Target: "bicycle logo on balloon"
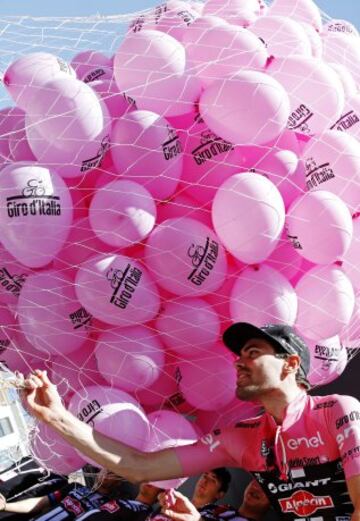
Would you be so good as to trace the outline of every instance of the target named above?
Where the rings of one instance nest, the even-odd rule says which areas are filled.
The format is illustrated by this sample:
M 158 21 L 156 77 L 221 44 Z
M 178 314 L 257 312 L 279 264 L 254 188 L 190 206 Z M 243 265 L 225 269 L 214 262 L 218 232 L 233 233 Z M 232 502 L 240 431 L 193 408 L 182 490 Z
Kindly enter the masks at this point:
M 197 268 L 201 263 L 204 257 L 205 253 L 205 248 L 199 245 L 195 245 L 194 242 L 189 248 L 187 252 L 188 256 L 190 257 L 192 261 L 192 265 Z
M 116 290 L 120 286 L 122 281 L 124 277 L 124 273 L 122 270 L 118 269 L 110 268 L 106 275 L 108 281 L 110 282 L 111 288 Z
M 205 145 L 213 142 L 214 141 L 218 140 L 219 138 L 216 134 L 209 129 L 202 131 L 201 133 L 200 142 L 202 145 Z
M 43 180 L 41 179 L 37 179 L 33 178 L 28 180 L 27 184 L 22 191 L 22 195 L 25 197 L 29 197 L 33 198 L 37 197 L 42 197 L 46 195 L 46 189 L 44 185 L 43 184 Z

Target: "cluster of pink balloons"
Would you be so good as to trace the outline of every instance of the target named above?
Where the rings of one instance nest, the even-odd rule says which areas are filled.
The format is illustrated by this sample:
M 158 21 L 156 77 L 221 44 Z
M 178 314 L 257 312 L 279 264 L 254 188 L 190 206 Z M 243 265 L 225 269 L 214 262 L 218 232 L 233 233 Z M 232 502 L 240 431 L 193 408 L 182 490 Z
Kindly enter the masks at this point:
M 233 358 L 221 344 L 221 334 L 232 321 L 247 321 L 259 326 L 273 322 L 293 325 L 308 340 L 312 358 L 310 381 L 314 385 L 330 382 L 346 368 L 349 348 L 359 347 L 360 337 L 360 217 L 360 39 L 351 23 L 337 19 L 323 25 L 320 11 L 313 0 L 274 0 L 269 8 L 262 0 L 170 0 L 133 20 L 113 57 L 96 50 L 82 50 L 68 64 L 54 54 L 39 51 L 22 56 L 9 65 L 2 79 L 13 104 L 1 111 L 0 127 L 0 345 L 3 361 L 13 370 L 47 367 L 73 413 L 105 434 L 147 451 L 192 441 L 203 431 L 256 413 L 258 407 L 234 402 L 235 380 Z M 52 468 L 65 473 L 80 467 L 85 458 L 41 427 L 40 437 L 48 443 L 34 442 L 33 451 Z

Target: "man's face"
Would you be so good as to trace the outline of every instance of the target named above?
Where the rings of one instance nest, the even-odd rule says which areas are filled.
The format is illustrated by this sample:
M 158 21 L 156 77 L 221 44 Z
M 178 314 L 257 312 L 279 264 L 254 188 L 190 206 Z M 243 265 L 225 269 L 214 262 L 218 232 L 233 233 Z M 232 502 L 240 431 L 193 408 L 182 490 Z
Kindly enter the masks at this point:
M 224 496 L 224 492 L 220 491 L 221 487 L 221 483 L 215 473 L 210 471 L 202 474 L 198 480 L 196 484 L 194 492 L 193 497 L 199 500 L 205 504 L 214 502 Z
M 237 373 L 237 383 L 236 394 L 239 399 L 246 400 L 255 400 L 260 398 L 263 394 L 275 389 L 279 388 L 284 364 L 283 360 L 274 356 L 276 353 L 272 345 L 265 340 L 257 338 L 247 341 L 235 362 L 235 366 Z
M 253 509 L 257 508 L 260 512 L 265 511 L 270 508 L 270 503 L 267 497 L 259 484 L 256 480 L 252 480 L 248 485 L 244 491 L 243 504 Z

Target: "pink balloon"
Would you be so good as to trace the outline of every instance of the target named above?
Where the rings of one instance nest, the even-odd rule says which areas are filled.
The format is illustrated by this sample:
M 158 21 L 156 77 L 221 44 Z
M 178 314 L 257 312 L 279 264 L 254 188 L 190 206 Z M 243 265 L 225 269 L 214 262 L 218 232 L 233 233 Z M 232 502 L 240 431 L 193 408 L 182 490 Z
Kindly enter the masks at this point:
M 295 323 L 298 303 L 295 291 L 286 278 L 279 272 L 269 266 L 262 265 L 255 269 L 251 267 L 244 270 L 237 279 L 232 290 L 230 298 L 230 313 L 231 317 L 234 322 L 242 321 L 251 323 L 260 327 L 270 323 L 281 323 L 291 325 Z
M 14 129 L 20 121 L 23 121 L 24 113 L 22 110 L 16 107 L 9 107 L 1 110 L 0 113 L 0 167 L 7 162 L 13 159 L 10 148 L 10 139 L 13 134 Z
M 32 438 L 31 447 L 32 454 L 39 463 L 47 469 L 57 473 L 66 475 L 77 470 L 80 470 L 87 461 L 81 457 L 73 447 L 66 442 L 63 438 L 47 425 L 43 423 L 38 423 L 37 428 L 36 435 Z
M 117 328 L 101 333 L 98 339 L 95 351 L 98 369 L 106 381 L 111 385 L 129 392 L 133 392 L 139 389 L 148 387 L 154 383 L 159 376 L 164 364 L 164 349 L 158 337 L 150 329 L 143 326 L 136 326 L 129 328 Z
M 300 22 L 301 27 L 303 28 L 309 40 L 311 51 L 312 57 L 320 59 L 322 58 L 323 49 L 321 36 L 313 26 L 306 22 Z
M 17 337 L 17 332 L 19 328 L 14 316 L 6 306 L 0 306 L 0 351 L 1 355 L 7 348 L 14 348 L 14 342 L 16 345 Z
M 117 172 L 145 186 L 156 199 L 165 199 L 174 193 L 180 176 L 183 162 L 183 157 L 181 145 L 177 132 L 160 115 L 147 111 L 136 111 L 127 114 L 116 122 L 113 131 L 111 153 Z
M 194 443 L 198 437 L 196 430 L 190 422 L 184 417 L 176 412 L 164 410 L 160 410 L 149 414 L 148 418 L 151 426 L 150 437 L 147 450 L 149 452 L 161 450 L 168 448 L 186 445 Z M 153 485 L 166 489 L 171 488 L 176 488 L 186 481 L 187 478 L 179 478 L 177 479 L 152 482 Z
M 356 291 L 360 291 L 360 268 L 359 264 L 360 246 L 360 214 L 353 221 L 353 237 L 350 246 L 346 252 L 342 256 L 342 268 L 345 273 L 351 281 Z
M 177 377 L 178 373 L 178 359 L 173 355 L 167 353 L 165 357 L 165 362 L 159 376 L 152 385 L 144 389 L 139 389 L 134 393 L 136 398 L 147 411 L 166 407 L 174 409 L 180 412 L 185 400 L 178 388 L 178 381 Z
M 124 115 L 125 113 L 136 109 L 135 101 L 130 97 L 123 93 L 119 92 L 115 80 L 99 79 L 91 82 L 90 87 L 95 91 L 105 104 L 111 118 L 116 119 Z
M 230 352 L 220 345 L 212 345 L 206 353 L 202 352 L 197 353 L 187 360 L 182 360 L 178 363 L 181 376 L 179 386 L 187 402 L 198 409 L 209 411 L 218 410 L 229 404 L 233 399 L 235 395 L 236 379 L 236 374 L 233 361 L 233 357 Z
M 291 0 L 274 0 L 271 5 L 269 12 L 270 15 L 278 15 L 285 16 L 297 21 L 306 22 L 313 26 L 320 33 L 322 29 L 322 24 L 321 13 L 318 7 L 313 0 L 296 0 L 296 3 Z
M 62 77 L 48 82 L 42 88 L 41 93 L 32 100 L 27 112 L 26 125 L 26 131 L 29 144 L 36 158 L 43 163 L 54 166 L 62 176 L 72 178 L 83 175 L 91 169 L 99 167 L 110 145 L 111 120 L 106 107 L 89 85 L 73 78 Z
M 204 299 L 210 304 L 217 314 L 220 320 L 221 334 L 233 323 L 230 317 L 230 296 L 234 285 L 243 270 L 245 266 L 228 254 L 227 256 L 228 262 L 227 276 L 221 287 L 215 292 L 204 296 Z
M 133 33 L 135 34 L 143 30 L 155 30 L 156 28 L 155 14 L 158 13 L 158 17 L 162 13 L 166 6 L 166 4 L 162 4 L 161 6 L 157 6 L 149 12 L 145 13 L 141 13 L 133 19 L 131 21 L 128 28 L 128 33 Z
M 187 106 L 187 112 L 183 114 L 176 116 L 167 116 L 166 118 L 173 128 L 174 128 L 178 131 L 185 130 L 189 130 L 193 126 L 195 118 L 199 116 L 198 107 L 198 98 L 194 103 Z
M 343 347 L 338 336 L 327 339 L 307 342 L 310 352 L 310 370 L 308 376 L 308 380 L 312 386 L 324 385 L 330 383 L 342 374 L 346 367 L 348 360 L 347 351 L 345 347 Z
M 73 220 L 83 219 L 88 217 L 88 207 L 91 197 L 91 190 L 85 187 L 84 178 L 70 178 L 64 179 L 67 186 L 68 186 L 71 198 L 73 205 Z
M 219 186 L 228 178 L 241 170 L 237 160 L 237 152 L 234 145 L 219 137 L 204 124 L 201 118 L 197 118 L 190 132 L 182 134 L 182 140 L 184 152 L 183 170 L 179 189 L 187 195 L 194 198 L 203 205 L 210 205 Z
M 197 42 L 201 42 L 203 37 L 207 38 L 206 37 L 207 32 L 214 27 L 221 25 L 225 26 L 229 25 L 223 18 L 216 16 L 210 15 L 202 16 L 189 26 L 182 40 L 182 42 L 185 48 L 188 56 L 188 49 L 187 50 L 188 45 L 191 46 Z M 193 69 L 189 65 L 189 55 L 187 58 L 187 66 L 191 73 L 194 73 Z M 208 51 L 213 54 L 214 50 L 213 49 Z M 217 58 L 218 56 L 218 51 L 215 50 Z
M 31 271 L 29 268 L 22 265 L 3 248 L 0 243 L 0 302 L 11 305 L 16 305 L 18 301 L 18 298 L 26 278 Z
M 185 195 L 179 195 L 167 200 L 158 202 L 157 207 L 157 223 L 160 224 L 167 219 L 180 218 L 190 218 L 200 222 L 211 228 L 212 228 L 211 213 L 207 208 L 199 208 L 197 202 Z
M 189 26 L 191 26 L 199 16 L 199 13 L 193 9 L 189 2 L 180 0 L 168 0 L 166 4 L 166 9 L 164 9 L 160 16 L 157 17 L 155 26 L 157 30 L 162 31 L 170 35 L 180 42 L 188 30 Z
M 49 53 L 39 52 L 24 55 L 17 59 L 9 66 L 5 72 L 3 80 L 5 87 L 17 105 L 26 111 L 29 109 L 32 98 L 41 97 L 42 89 L 45 83 L 56 78 L 70 78 L 75 76 L 73 69 L 62 59 Z
M 45 362 L 43 352 L 41 355 L 31 346 L 27 342 L 23 342 L 21 338 L 18 338 L 14 344 L 7 347 L 7 349 L 0 354 L 0 363 L 6 368 L 12 372 L 18 371 L 24 375 L 27 375 L 35 369 L 47 370 L 49 365 Z
M 147 416 L 151 426 L 151 433 L 149 443 L 150 451 L 162 449 L 192 443 L 197 440 L 197 435 L 195 430 L 190 421 L 180 414 L 173 411 L 165 410 L 160 410 L 152 412 Z
M 182 40 L 184 33 L 188 32 L 189 28 L 201 14 L 203 4 L 198 2 L 185 1 L 179 0 L 167 0 L 166 2 L 153 8 L 145 13 L 140 13 L 139 16 L 132 21 L 128 30 L 136 34 L 142 30 L 159 30 L 168 34 L 180 41 Z
M 299 281 L 296 286 L 296 292 L 298 296 L 298 315 L 296 321 L 296 327 L 300 333 L 308 338 L 316 340 L 320 338 L 329 338 L 338 334 L 349 322 L 353 313 L 355 302 L 355 297 L 353 288 L 351 282 L 341 269 L 333 266 L 316 267 L 306 273 Z
M 344 109 L 341 117 L 331 126 L 331 130 L 337 130 L 351 135 L 358 140 L 360 139 L 360 94 L 356 92 L 356 94 L 346 101 Z
M 91 173 L 95 172 L 96 174 L 93 179 L 92 188 L 93 194 L 97 190 L 101 189 L 108 184 L 114 181 L 122 179 L 122 174 L 118 174 L 113 163 L 110 167 L 97 169 Z
M 316 266 L 316 264 L 312 263 L 304 258 L 302 258 L 302 262 L 298 270 L 294 276 L 292 277 L 291 282 L 294 287 L 296 287 L 296 285 L 303 276 Z M 287 241 L 290 246 L 294 253 L 296 251 L 288 240 Z M 296 255 L 300 258 L 301 258 L 298 254 Z
M 355 26 L 346 20 L 336 19 L 332 19 L 324 25 L 323 30 L 323 34 L 325 37 L 327 33 L 334 34 L 332 33 L 338 34 L 342 34 L 342 35 L 358 37 L 359 33 Z
M 135 182 L 124 180 L 112 181 L 100 190 L 96 192 L 91 201 L 89 212 L 89 220 L 92 228 L 99 239 L 111 246 L 118 248 L 125 248 L 146 238 L 151 232 L 155 224 L 156 216 L 156 206 L 153 198 L 147 189 L 141 185 Z
M 277 150 L 269 149 L 267 154 L 252 163 L 251 171 L 261 174 L 268 178 L 278 189 L 284 202 L 286 208 L 299 196 L 305 192 L 305 183 L 304 166 L 298 159 L 297 155 L 290 150 Z
M 122 327 L 130 326 L 149 321 L 157 315 L 160 303 L 157 288 L 147 272 L 140 263 L 130 258 L 121 255 L 99 254 L 84 262 L 79 269 L 76 278 L 76 293 L 83 306 L 96 318 L 106 323 Z
M 15 124 L 9 137 L 9 146 L 11 157 L 13 161 L 35 161 L 36 159 L 29 145 L 26 134 L 25 123 L 25 115 L 19 118 L 16 124 Z
M 333 131 L 324 132 L 321 136 L 312 138 L 306 145 L 303 151 L 302 156 L 305 165 L 306 173 L 306 185 L 309 190 L 315 190 L 320 189 L 329 191 L 340 197 L 348 206 L 351 212 L 356 212 L 359 207 L 360 199 L 360 152 L 358 142 L 355 138 L 342 132 Z
M 294 156 L 298 157 L 301 152 L 301 147 L 299 142 L 295 133 L 286 128 L 281 134 L 267 143 L 260 145 L 242 145 L 237 147 L 238 163 L 240 167 L 246 170 L 251 170 L 262 164 L 273 174 L 276 168 L 283 172 L 285 166 L 289 172 L 293 172 L 296 165 Z M 273 163 L 272 157 L 278 157 Z M 280 154 L 285 152 L 285 156 Z M 290 152 L 295 155 L 289 155 Z
M 217 290 L 221 285 L 226 275 L 226 261 L 225 252 L 212 231 L 202 223 L 190 218 L 167 219 L 153 231 L 147 241 L 145 252 L 146 264 L 153 274 L 159 286 L 179 296 L 199 296 Z
M 353 234 L 353 223 L 349 209 L 341 199 L 333 193 L 322 190 L 308 192 L 293 202 L 288 211 L 286 219 L 287 234 L 289 239 L 300 255 L 317 264 L 329 264 L 343 257 L 351 245 Z
M 221 429 L 229 427 L 234 427 L 237 423 L 247 419 L 255 417 L 261 414 L 262 410 L 261 406 L 249 401 L 242 401 L 236 398 L 231 403 L 220 410 L 212 412 L 199 410 L 196 416 L 196 423 L 204 434 L 214 431 L 216 429 Z
M 111 80 L 113 74 L 112 67 L 112 63 L 111 59 L 100 52 L 92 50 L 86 50 L 75 55 L 71 61 L 70 65 L 76 73 L 77 78 L 87 83 L 89 83 L 101 79 L 106 79 Z
M 219 136 L 235 144 L 262 144 L 276 138 L 285 129 L 290 113 L 290 105 L 287 93 L 280 83 L 266 74 L 256 71 L 240 71 L 223 79 L 214 80 L 203 92 L 200 99 L 200 113 L 208 127 Z M 239 126 L 238 121 L 243 123 Z
M 339 335 L 341 340 L 341 344 L 346 347 L 349 351 L 349 355 L 354 355 L 353 349 L 356 349 L 355 354 L 360 347 L 360 295 L 358 292 L 355 297 L 355 304 L 354 311 L 351 318 L 350 322 L 342 329 Z
M 195 10 L 201 15 L 203 10 L 204 6 L 203 2 L 200 0 L 190 0 L 190 6 Z
M 138 449 L 143 450 L 147 447 L 150 430 L 148 420 L 144 412 L 136 400 L 126 392 L 106 386 L 90 386 L 72 397 L 69 404 L 69 410 L 82 421 L 90 425 L 97 431 L 108 436 L 113 439 L 120 441 Z
M 274 152 L 283 151 L 292 151 L 295 155 L 299 156 L 301 151 L 302 143 L 296 138 L 305 139 L 309 139 L 305 136 L 301 135 L 297 135 L 293 132 L 286 128 L 281 134 L 271 141 L 263 146 L 267 148 L 267 152 L 269 151 L 269 147 L 273 149 Z
M 294 55 L 311 56 L 311 48 L 309 40 L 302 26 L 297 22 L 286 16 L 267 15 L 267 16 L 259 17 L 249 28 L 257 37 L 265 43 L 269 55 L 276 57 L 287 57 Z
M 24 163 L 11 164 L 0 171 L 0 191 L 3 199 L 0 210 L 0 218 L 1 241 L 5 248 L 21 263 L 30 267 L 41 267 L 47 265 L 56 255 L 60 250 L 66 238 L 72 219 L 72 204 L 69 192 L 64 182 L 56 172 L 34 163 Z
M 327 33 L 327 35 L 323 37 L 323 58 L 325 62 L 337 63 L 346 67 L 352 73 L 357 84 L 359 84 L 360 78 L 360 74 L 359 70 L 360 64 L 360 49 L 358 43 L 358 38 L 350 37 L 344 34 L 334 33 Z
M 331 62 L 327 64 L 337 73 L 337 74 L 342 84 L 344 91 L 345 96 L 345 100 L 352 97 L 356 95 L 358 91 L 358 88 L 353 76 L 348 69 L 348 68 L 343 65 L 336 63 Z M 334 123 L 334 128 L 337 130 L 345 130 L 337 127 Z M 344 107 L 344 114 L 346 113 Z
M 246 27 L 255 21 L 256 17 L 260 14 L 260 6 L 257 0 L 207 0 L 204 7 L 203 12 L 204 15 L 215 15 L 224 18 L 227 22 Z
M 61 271 L 72 279 L 75 276 L 77 268 L 90 257 L 102 252 L 106 252 L 110 251 L 110 248 L 96 236 L 91 227 L 88 218 L 76 219 L 71 228 L 66 241 L 63 247 L 57 256 L 53 263 L 54 268 Z
M 344 105 L 344 93 L 342 85 L 336 73 L 326 64 L 312 57 L 300 56 L 287 57 L 274 59 L 267 68 L 267 73 L 281 84 L 289 96 L 291 109 L 288 124 L 288 128 L 297 132 L 310 135 L 320 133 L 328 129 L 329 125 L 341 115 Z
M 57 355 L 51 357 L 51 379 L 58 387 L 58 391 L 63 398 L 66 398 L 73 393 L 77 391 L 83 393 L 84 389 L 92 385 L 107 385 L 107 383 L 98 370 L 94 354 L 95 342 L 93 339 L 88 339 L 80 348 L 72 352 L 71 356 Z
M 20 295 L 17 310 L 19 322 L 22 330 L 28 341 L 41 351 L 46 353 L 66 355 L 78 349 L 85 341 L 89 333 L 91 322 L 91 316 L 76 298 L 73 284 L 61 273 L 54 270 L 50 270 L 30 275 L 27 279 Z
M 225 23 L 217 23 L 213 21 L 213 17 L 200 17 L 184 35 L 183 42 L 186 49 L 188 70 L 199 78 L 203 87 L 207 86 L 213 81 L 235 73 L 240 69 L 262 69 L 265 65 L 268 57 L 268 53 L 262 41 L 250 31 L 241 27 Z
M 190 80 L 185 73 L 186 61 L 185 50 L 181 43 L 171 36 L 160 31 L 149 30 L 145 29 L 135 33 L 128 33 L 115 54 L 114 65 L 114 73 L 119 91 L 124 92 L 135 100 L 138 110 L 149 110 L 165 116 L 187 113 L 187 106 L 195 101 L 199 94 L 199 86 Z
M 268 11 L 269 7 L 268 6 L 265 2 L 265 0 L 258 0 L 260 8 L 260 11 L 259 15 L 262 16 L 266 15 Z
M 220 323 L 219 318 L 211 306 L 205 301 L 201 299 L 179 298 L 173 301 L 166 302 L 156 321 L 156 328 L 167 347 L 182 356 L 192 355 L 194 351 L 201 350 L 206 350 L 208 345 L 214 344 L 218 339 L 220 331 Z
M 285 219 L 285 210 L 283 200 L 276 186 L 265 177 L 255 173 L 235 174 L 222 184 L 215 196 L 212 208 L 212 217 L 215 231 L 228 251 L 243 263 L 257 263 L 266 259 L 273 251 L 281 234 Z
M 299 255 L 297 250 L 293 246 L 287 237 L 286 232 L 283 233 L 273 253 L 265 260 L 265 264 L 273 268 L 291 282 L 295 277 L 303 274 L 303 258 Z

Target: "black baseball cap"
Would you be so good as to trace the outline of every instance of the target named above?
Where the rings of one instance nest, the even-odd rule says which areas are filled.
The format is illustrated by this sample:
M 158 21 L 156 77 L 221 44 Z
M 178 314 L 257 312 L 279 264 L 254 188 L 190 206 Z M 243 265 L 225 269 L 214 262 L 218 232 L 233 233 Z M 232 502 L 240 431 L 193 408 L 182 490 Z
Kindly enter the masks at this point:
M 279 324 L 269 324 L 262 327 L 257 327 L 252 324 L 243 322 L 239 322 L 230 326 L 223 334 L 223 342 L 234 354 L 239 354 L 241 350 L 248 341 L 254 338 L 260 338 L 265 340 L 271 344 L 277 352 L 282 353 L 295 354 L 300 357 L 300 365 L 298 373 L 301 378 L 310 386 L 307 380 L 307 375 L 310 368 L 310 355 L 309 348 L 301 337 L 295 332 L 293 328 L 287 325 Z

